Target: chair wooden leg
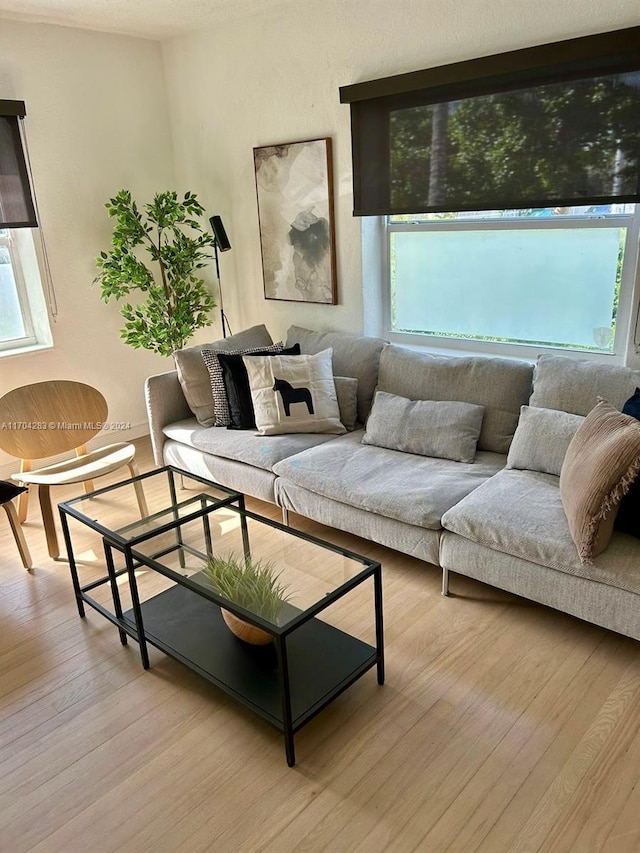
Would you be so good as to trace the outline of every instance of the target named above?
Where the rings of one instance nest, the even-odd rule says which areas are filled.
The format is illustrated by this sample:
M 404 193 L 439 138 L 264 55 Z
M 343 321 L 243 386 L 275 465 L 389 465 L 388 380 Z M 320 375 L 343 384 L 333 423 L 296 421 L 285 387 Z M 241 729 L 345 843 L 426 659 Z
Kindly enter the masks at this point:
M 29 490 L 21 494 L 18 499 L 18 517 L 21 524 L 24 524 L 27 519 L 29 495 Z M 20 472 L 27 472 L 32 469 L 31 460 L 21 459 Z M 27 485 L 22 483 L 21 483 L 21 485 Z
M 3 505 L 8 517 L 9 523 L 12 529 L 14 536 L 23 565 L 29 571 L 32 567 L 32 560 L 16 510 L 12 501 L 6 501 Z
M 29 491 L 27 490 L 19 495 L 18 500 L 18 517 L 21 524 L 27 520 L 28 511 Z
M 59 548 L 50 496 L 50 489 L 49 485 L 41 484 L 38 489 L 38 493 L 43 521 L 47 542 L 49 556 L 55 560 L 59 558 Z
M 141 517 L 142 518 L 146 518 L 149 514 L 149 513 L 143 488 L 141 482 L 134 482 L 134 487 Z M 139 472 L 136 464 L 134 460 L 132 460 L 128 463 L 128 467 L 132 476 L 135 477 L 139 476 Z

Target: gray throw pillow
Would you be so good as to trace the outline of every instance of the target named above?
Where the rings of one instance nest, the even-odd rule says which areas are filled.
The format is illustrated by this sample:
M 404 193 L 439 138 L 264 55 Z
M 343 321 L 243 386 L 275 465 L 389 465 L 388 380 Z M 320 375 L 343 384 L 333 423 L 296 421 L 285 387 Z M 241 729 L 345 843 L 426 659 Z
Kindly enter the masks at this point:
M 357 394 L 358 388 L 358 380 L 352 377 L 334 376 L 334 382 L 338 403 L 340 415 L 340 420 L 348 431 L 352 431 L 356 428 L 358 400 Z
M 377 390 L 367 423 L 363 443 L 421 455 L 469 463 L 474 461 L 477 443 L 482 426 L 484 407 L 462 402 L 422 400 L 416 401 Z
M 265 325 L 257 325 L 225 338 L 211 343 L 196 345 L 178 350 L 174 353 L 174 357 L 178 378 L 187 403 L 200 424 L 204 426 L 212 426 L 215 422 L 214 404 L 208 371 L 201 354 L 202 349 L 227 352 L 249 347 L 261 348 L 272 345 L 273 341 Z
M 584 420 L 584 417 L 557 410 L 522 406 L 519 422 L 507 458 L 506 468 L 535 471 L 559 476 L 568 447 L 575 433 Z

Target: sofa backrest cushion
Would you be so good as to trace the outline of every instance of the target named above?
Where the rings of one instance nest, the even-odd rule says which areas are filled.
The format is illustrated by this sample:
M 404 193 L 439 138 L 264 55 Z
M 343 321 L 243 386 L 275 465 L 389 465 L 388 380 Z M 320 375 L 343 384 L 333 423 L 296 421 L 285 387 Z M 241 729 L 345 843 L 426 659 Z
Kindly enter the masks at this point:
M 621 366 L 612 366 L 590 361 L 559 356 L 540 355 L 534 372 L 533 393 L 528 405 L 537 407 L 560 410 L 579 415 L 586 416 L 596 405 L 598 396 L 603 397 L 620 411 L 626 400 L 634 393 L 636 386 L 640 385 L 640 372 Z
M 416 400 L 433 400 L 466 402 L 481 406 L 485 409 L 478 449 L 507 454 L 517 425 L 521 406 L 527 403 L 531 390 L 533 366 L 525 362 L 510 359 L 475 357 L 438 357 L 394 345 L 387 345 L 381 354 L 378 384 L 379 390 Z
M 348 431 L 352 431 L 356 428 L 357 418 L 357 398 L 358 380 L 353 377 L 334 376 L 334 381 L 340 414 L 340 420 Z
M 349 376 L 358 379 L 358 418 L 363 424 L 371 408 L 373 395 L 377 384 L 380 355 L 385 344 L 382 339 L 367 337 L 351 336 L 336 332 L 318 332 L 293 325 L 288 329 L 286 343 L 287 347 L 299 342 L 302 354 L 316 354 L 328 348 L 333 349 L 333 376 Z
M 173 354 L 179 381 L 189 407 L 200 424 L 204 426 L 212 426 L 215 422 L 214 403 L 209 373 L 201 353 L 202 349 L 227 352 L 253 347 L 263 347 L 272 345 L 273 341 L 265 325 L 261 324 L 242 331 L 228 337 L 211 343 L 196 345 L 178 350 Z

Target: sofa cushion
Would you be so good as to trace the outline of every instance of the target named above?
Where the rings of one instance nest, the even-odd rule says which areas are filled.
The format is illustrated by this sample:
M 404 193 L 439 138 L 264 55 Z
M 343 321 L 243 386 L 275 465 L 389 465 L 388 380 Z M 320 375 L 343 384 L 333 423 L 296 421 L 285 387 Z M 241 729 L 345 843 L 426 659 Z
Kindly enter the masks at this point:
M 626 400 L 622 408 L 622 412 L 640 420 L 640 387 L 638 387 L 630 398 Z
M 410 555 L 431 564 L 438 565 L 439 555 L 439 543 L 442 530 L 430 530 L 423 527 L 407 524 L 395 519 L 348 505 L 328 498 L 308 490 L 282 477 L 276 477 L 274 484 L 275 499 L 280 506 L 327 526 L 346 531 L 362 538 Z
M 376 391 L 362 443 L 410 453 L 468 463 L 473 463 L 476 452 L 476 446 L 482 423 L 484 408 L 473 404 L 445 401 L 413 401 L 397 395 Z
M 622 533 L 615 533 L 608 548 L 595 558 L 592 565 L 582 565 L 571 536 L 560 496 L 559 479 L 553 475 L 536 472 L 504 469 L 486 482 L 445 513 L 442 522 L 444 528 L 478 544 L 546 567 L 640 593 L 640 543 L 635 539 Z
M 529 402 L 530 406 L 561 410 L 579 415 L 586 416 L 596 404 L 598 396 L 605 398 L 617 409 L 621 409 L 624 403 L 633 393 L 636 386 L 640 384 L 640 372 L 624 367 L 612 366 L 590 361 L 559 356 L 541 355 L 537 361 L 534 374 L 533 391 Z
M 245 356 L 244 361 L 248 375 L 257 429 L 262 435 L 273 435 L 293 433 L 344 433 L 346 429 L 340 420 L 340 415 L 332 370 L 332 354 L 330 348 L 314 355 L 282 356 Z
M 285 459 L 274 466 L 275 473 L 312 492 L 383 516 L 430 529 L 439 529 L 442 514 L 502 467 L 505 461 L 505 456 L 486 452 L 477 454 L 475 463 L 469 464 L 428 457 L 422 457 L 387 449 L 361 444 L 363 430 L 336 438 L 327 444 Z
M 215 420 L 214 407 L 208 370 L 201 356 L 201 350 L 205 348 L 220 351 L 229 351 L 247 347 L 264 347 L 274 343 L 264 324 L 249 328 L 227 338 L 206 344 L 196 345 L 178 350 L 174 354 L 174 359 L 180 384 L 187 403 L 198 421 L 205 426 L 212 426 Z
M 378 390 L 403 396 L 413 400 L 452 400 L 484 406 L 485 410 L 478 446 L 479 450 L 507 453 L 516 428 L 521 406 L 527 403 L 531 389 L 533 367 L 527 363 L 509 359 L 474 357 L 437 357 L 389 344 L 383 351 L 380 360 Z
M 348 431 L 352 431 L 356 428 L 357 416 L 357 400 L 358 380 L 353 377 L 334 376 L 334 382 L 340 415 L 340 420 Z
M 378 369 L 380 357 L 385 342 L 378 338 L 353 336 L 335 332 L 317 332 L 293 325 L 288 329 L 286 341 L 288 347 L 299 342 L 302 353 L 314 354 L 328 348 L 333 349 L 333 369 L 334 375 L 354 377 L 358 380 L 358 418 L 363 424 L 369 412 L 378 377 Z
M 638 475 L 626 495 L 622 499 L 615 522 L 615 528 L 634 536 L 640 538 L 640 475 Z M 622 409 L 623 413 L 640 420 L 640 388 L 636 388 L 635 392 L 625 403 Z
M 600 582 L 574 574 L 557 570 L 483 546 L 455 534 L 443 531 L 440 538 L 439 559 L 442 566 L 454 572 L 460 572 L 485 584 L 509 591 L 525 598 L 570 614 L 581 619 L 636 639 L 640 641 L 640 594 L 620 587 L 639 555 L 630 548 L 630 537 L 614 537 L 609 547 L 598 558 L 598 564 L 606 579 Z M 542 614 L 531 612 L 531 616 L 537 621 Z
M 567 450 L 560 477 L 560 492 L 570 531 L 582 561 L 588 563 L 607 546 L 612 533 L 618 505 L 640 471 L 640 422 L 628 415 L 623 414 L 606 401 L 601 401 L 586 417 L 576 432 Z
M 200 426 L 194 418 L 172 424 L 164 428 L 163 432 L 166 437 L 209 454 L 244 463 L 270 472 L 276 463 L 287 457 L 335 438 L 333 435 L 315 434 L 298 434 L 268 437 L 257 435 L 250 431 L 237 431 Z
M 583 421 L 583 417 L 556 410 L 523 406 L 521 410 L 520 418 L 507 458 L 507 468 L 538 471 L 559 476 L 566 453 L 574 434 Z

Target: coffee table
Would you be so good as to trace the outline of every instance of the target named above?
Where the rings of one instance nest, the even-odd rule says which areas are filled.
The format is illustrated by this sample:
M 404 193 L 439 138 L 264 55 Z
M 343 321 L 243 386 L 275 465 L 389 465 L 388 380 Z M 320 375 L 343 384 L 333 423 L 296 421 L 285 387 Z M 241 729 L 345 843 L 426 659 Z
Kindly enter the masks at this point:
M 191 668 L 284 733 L 287 764 L 295 765 L 294 734 L 371 668 L 376 667 L 378 684 L 384 684 L 382 581 L 380 563 L 247 510 L 242 494 L 170 466 L 59 504 L 78 612 L 84 618 L 86 603 L 117 626 L 124 645 L 130 636 L 139 643 L 143 667 L 149 668 L 148 644 Z M 272 621 L 220 595 L 203 570 L 211 554 L 221 556 L 246 556 L 271 563 L 291 597 Z M 77 522 L 98 533 L 105 554 L 106 574 L 81 585 L 79 571 L 82 567 L 73 550 L 72 527 Z M 233 635 L 223 620 L 221 608 L 266 631 L 274 639 L 266 646 L 251 646 Z M 139 483 L 144 491 L 150 515 L 140 518 L 134 485 Z M 366 595 L 370 620 L 362 625 L 364 608 L 356 602 Z M 103 594 L 100 602 L 95 595 L 100 588 Z

